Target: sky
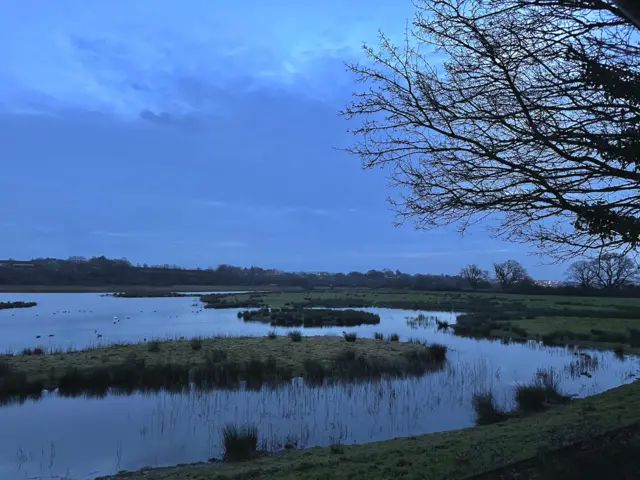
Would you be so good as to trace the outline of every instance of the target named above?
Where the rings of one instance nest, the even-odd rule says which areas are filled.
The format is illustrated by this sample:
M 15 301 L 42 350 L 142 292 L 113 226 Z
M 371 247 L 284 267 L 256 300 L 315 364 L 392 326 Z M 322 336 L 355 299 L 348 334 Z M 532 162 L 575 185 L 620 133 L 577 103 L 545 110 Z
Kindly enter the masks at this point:
M 291 0 L 247 1 L 195 0 L 57 0 L 0 0 L 0 257 L 22 259 L 45 256 L 56 257 L 104 255 L 144 263 L 207 267 L 225 264 L 312 271 L 344 271 L 389 268 L 414 273 L 454 273 L 472 261 L 489 270 L 493 262 L 517 258 L 536 279 L 560 279 L 565 267 L 551 264 L 526 246 L 494 240 L 480 228 L 462 236 L 452 229 L 418 232 L 411 223 L 394 228 L 395 215 L 386 200 L 396 194 L 382 171 L 362 171 L 359 159 L 341 151 L 355 140 L 344 117 L 337 115 L 357 87 L 344 62 L 362 62 L 361 43 L 375 43 L 379 30 L 399 39 L 414 10 L 410 1 L 367 0 L 304 2 Z

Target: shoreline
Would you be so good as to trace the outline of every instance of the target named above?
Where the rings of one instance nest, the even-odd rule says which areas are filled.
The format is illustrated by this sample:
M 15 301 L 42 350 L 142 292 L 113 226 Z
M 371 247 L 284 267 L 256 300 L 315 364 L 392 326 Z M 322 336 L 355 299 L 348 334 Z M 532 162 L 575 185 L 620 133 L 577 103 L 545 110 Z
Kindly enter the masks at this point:
M 294 292 L 302 290 L 296 287 L 283 287 L 270 285 L 256 286 L 208 285 L 183 285 L 161 286 L 121 285 L 75 286 L 63 285 L 58 286 L 44 285 L 0 285 L 0 293 L 107 293 L 130 292 L 151 292 L 168 293 L 197 292 L 201 293 L 216 292 L 245 291 L 266 291 L 270 292 L 281 291 Z
M 527 471 L 540 460 L 541 451 L 552 455 L 557 449 L 552 440 L 560 434 L 565 445 L 579 445 L 587 440 L 579 427 L 588 427 L 590 438 L 596 439 L 603 435 L 635 427 L 640 421 L 640 380 L 583 399 L 530 416 L 512 419 L 496 424 L 353 445 L 342 445 L 275 452 L 244 462 L 200 462 L 162 467 L 144 467 L 135 471 L 125 471 L 112 475 L 99 477 L 95 480 L 135 480 L 139 479 L 160 480 L 178 480 L 216 478 L 232 479 L 257 478 L 268 472 L 269 478 L 280 479 L 366 478 L 371 479 L 403 478 L 407 476 L 414 478 L 465 478 L 499 471 L 509 464 Z

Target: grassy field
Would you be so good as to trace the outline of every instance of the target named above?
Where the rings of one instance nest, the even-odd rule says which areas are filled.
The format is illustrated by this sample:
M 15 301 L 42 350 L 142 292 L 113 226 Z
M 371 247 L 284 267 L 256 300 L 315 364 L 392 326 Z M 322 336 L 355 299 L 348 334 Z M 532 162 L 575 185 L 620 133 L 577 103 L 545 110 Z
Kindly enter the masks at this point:
M 266 306 L 278 307 L 289 306 L 316 307 L 380 307 L 427 310 L 453 311 L 465 314 L 460 316 L 455 330 L 457 334 L 489 338 L 537 339 L 550 344 L 572 344 L 597 348 L 620 349 L 630 353 L 640 353 L 640 299 L 625 298 L 548 296 L 487 293 L 376 291 L 314 291 L 308 292 L 276 292 L 202 296 L 209 308 L 251 307 L 256 308 Z
M 60 388 L 64 394 L 85 390 L 104 393 L 109 386 L 134 389 L 185 387 L 191 381 L 203 386 L 236 387 L 240 380 L 250 381 L 257 385 L 270 381 L 288 380 L 298 375 L 313 381 L 321 381 L 327 378 L 355 379 L 387 374 L 396 375 L 421 374 L 431 368 L 442 366 L 446 356 L 446 350 L 414 343 L 387 342 L 378 340 L 324 336 L 302 337 L 297 336 L 281 337 L 270 335 L 266 337 L 224 337 L 186 340 L 154 341 L 136 344 L 116 345 L 76 351 L 47 353 L 43 348 L 27 349 L 20 355 L 0 355 L 0 395 L 8 396 L 39 392 L 43 388 Z
M 509 463 L 539 456 L 540 452 L 550 450 L 619 428 L 640 422 L 640 382 L 636 382 L 546 412 L 493 425 L 360 445 L 336 446 L 288 452 L 241 463 L 207 463 L 155 469 L 146 468 L 136 472 L 117 474 L 109 479 L 170 479 L 183 480 L 267 478 L 278 479 L 345 479 L 358 478 L 377 479 L 400 478 L 427 479 L 456 479 L 479 473 Z

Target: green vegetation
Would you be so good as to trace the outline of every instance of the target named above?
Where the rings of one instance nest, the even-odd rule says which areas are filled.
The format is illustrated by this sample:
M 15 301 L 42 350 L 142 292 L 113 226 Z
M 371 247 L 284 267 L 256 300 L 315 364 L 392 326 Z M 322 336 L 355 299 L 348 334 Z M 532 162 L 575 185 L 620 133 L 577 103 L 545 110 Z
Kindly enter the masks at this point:
M 357 333 L 354 332 L 350 333 L 346 333 L 346 332 L 343 334 L 345 341 L 352 343 L 356 341 L 357 337 Z
M 288 335 L 292 342 L 301 342 L 303 337 L 301 332 L 296 330 L 297 331 L 292 331 L 288 333 Z
M 507 338 L 515 340 L 539 340 L 551 345 L 562 345 L 566 344 L 611 349 L 622 349 L 628 353 L 640 353 L 640 298 L 576 297 L 465 292 L 426 292 L 370 290 L 362 291 L 276 292 L 264 293 L 210 295 L 201 297 L 209 308 L 245 307 L 262 308 L 270 306 L 274 308 L 293 307 L 307 308 L 314 307 L 349 308 L 377 307 L 460 312 L 455 326 L 436 320 L 437 327 L 443 329 L 452 328 L 457 335 L 485 338 Z
M 640 381 L 607 391 L 607 392 L 528 416 L 515 418 L 496 424 L 360 445 L 341 446 L 337 443 L 330 447 L 288 451 L 280 455 L 266 456 L 248 462 L 229 464 L 197 464 L 175 467 L 152 469 L 146 468 L 137 472 L 124 473 L 108 478 L 157 480 L 162 479 L 186 480 L 263 478 L 282 479 L 366 478 L 371 479 L 408 478 L 456 479 L 483 472 L 516 462 L 536 462 L 542 452 L 554 453 L 555 449 L 583 441 L 587 432 L 590 438 L 640 423 Z
M 281 326 L 288 327 L 297 326 L 312 327 L 335 326 L 356 326 L 364 324 L 378 324 L 380 321 L 380 316 L 372 313 L 354 310 L 311 309 L 305 308 L 274 308 L 264 307 L 257 310 L 249 310 L 238 312 L 238 318 L 242 318 L 246 321 L 253 321 L 269 323 L 273 326 Z
M 239 428 L 234 425 L 226 425 L 223 430 L 224 459 L 227 461 L 238 461 L 251 459 L 257 455 L 258 431 L 256 426 L 252 425 Z
M 559 380 L 555 376 L 553 370 L 539 370 L 531 384 L 518 386 L 515 392 L 518 408 L 522 413 L 540 412 L 551 406 L 568 403 L 570 401 L 570 397 L 560 392 L 559 385 Z
M 476 424 L 480 426 L 503 422 L 511 418 L 520 417 L 540 412 L 559 405 L 567 404 L 571 401 L 571 397 L 563 394 L 559 388 L 559 381 L 552 369 L 546 370 L 540 369 L 536 374 L 532 382 L 528 384 L 518 386 L 515 391 L 515 397 L 517 408 L 508 412 L 498 406 L 491 392 L 481 392 L 473 395 L 472 403 L 476 417 Z
M 0 302 L 0 310 L 4 309 L 23 308 L 35 307 L 38 304 L 35 302 L 26 302 L 18 301 L 16 302 Z
M 495 400 L 491 392 L 487 392 L 483 393 L 477 393 L 473 395 L 472 402 L 476 418 L 476 424 L 479 426 L 488 425 L 505 421 L 509 418 L 508 414 L 496 404 Z
M 306 337 L 302 343 L 300 332 L 292 332 L 291 341 L 286 337 L 269 338 L 241 337 L 201 338 L 189 340 L 153 341 L 148 343 L 106 346 L 85 350 L 62 352 L 26 351 L 21 355 L 0 355 L 0 397 L 9 400 L 17 396 L 38 396 L 43 388 L 59 388 L 61 394 L 72 395 L 83 393 L 102 395 L 111 387 L 127 392 L 138 390 L 185 389 L 191 381 L 199 388 L 236 388 L 243 381 L 251 388 L 257 388 L 266 383 L 277 383 L 300 375 L 309 381 L 350 380 L 378 378 L 384 375 L 396 376 L 419 375 L 442 367 L 446 358 L 439 345 L 433 347 L 406 343 L 388 344 L 365 339 L 347 344 L 341 337 Z

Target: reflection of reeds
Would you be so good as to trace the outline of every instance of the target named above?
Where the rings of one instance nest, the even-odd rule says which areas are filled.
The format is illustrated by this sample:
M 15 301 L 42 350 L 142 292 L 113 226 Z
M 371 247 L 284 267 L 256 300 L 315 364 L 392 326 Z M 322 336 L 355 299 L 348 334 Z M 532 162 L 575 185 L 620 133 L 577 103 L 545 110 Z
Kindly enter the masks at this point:
M 560 391 L 560 381 L 554 369 L 539 369 L 531 383 L 518 386 L 515 393 L 518 409 L 523 412 L 532 412 L 541 411 L 550 406 L 554 405 L 567 403 L 571 398 Z
M 590 377 L 599 369 L 599 361 L 597 357 L 581 352 L 576 354 L 576 357 L 565 367 L 565 371 L 567 371 L 572 378 L 576 378 L 580 376 L 585 376 Z
M 508 416 L 505 411 L 498 406 L 491 392 L 485 392 L 481 393 L 475 393 L 472 398 L 472 405 L 475 413 L 476 423 L 478 425 L 487 425 L 501 422 L 507 420 Z
M 234 461 L 247 460 L 255 457 L 257 453 L 258 437 L 257 427 L 254 425 L 239 427 L 235 425 L 228 425 L 223 428 L 222 434 L 223 436 L 224 458 L 227 461 Z

